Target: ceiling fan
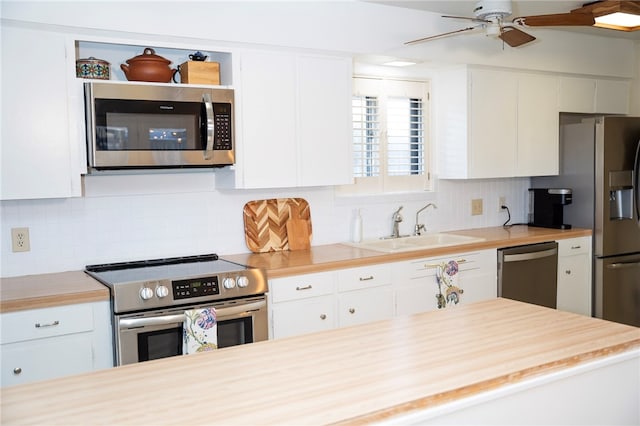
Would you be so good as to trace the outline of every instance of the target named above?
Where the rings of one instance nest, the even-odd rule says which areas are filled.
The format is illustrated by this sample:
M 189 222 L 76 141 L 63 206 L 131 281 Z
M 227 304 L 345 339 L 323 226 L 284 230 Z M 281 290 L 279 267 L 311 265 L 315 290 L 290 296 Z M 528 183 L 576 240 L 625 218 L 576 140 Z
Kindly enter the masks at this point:
M 512 47 L 517 47 L 535 40 L 536 38 L 516 27 L 533 27 L 542 26 L 546 27 L 561 26 L 592 26 L 595 22 L 593 14 L 583 8 L 566 13 L 517 17 L 510 21 L 504 19 L 512 15 L 511 0 L 504 0 L 500 1 L 478 1 L 473 9 L 474 17 L 467 17 L 443 15 L 444 18 L 469 20 L 477 24 L 461 29 L 414 40 L 404 43 L 410 45 L 438 38 L 478 29 L 483 29 L 486 35 L 499 38 L 505 43 Z

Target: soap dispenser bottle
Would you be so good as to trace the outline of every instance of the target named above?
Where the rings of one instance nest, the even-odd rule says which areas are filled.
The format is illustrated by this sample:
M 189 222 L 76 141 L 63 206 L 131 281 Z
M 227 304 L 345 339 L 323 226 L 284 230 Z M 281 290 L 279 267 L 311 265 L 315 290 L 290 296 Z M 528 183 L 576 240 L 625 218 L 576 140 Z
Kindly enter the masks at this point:
M 358 243 L 362 241 L 363 224 L 362 223 L 361 209 L 357 209 L 357 213 L 354 217 L 352 225 L 351 242 Z

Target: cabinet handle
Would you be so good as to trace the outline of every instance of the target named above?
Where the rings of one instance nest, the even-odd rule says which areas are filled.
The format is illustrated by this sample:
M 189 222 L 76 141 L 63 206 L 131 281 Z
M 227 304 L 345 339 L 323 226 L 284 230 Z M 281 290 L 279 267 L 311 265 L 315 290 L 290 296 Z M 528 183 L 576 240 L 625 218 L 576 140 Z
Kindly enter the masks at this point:
M 327 315 L 325 314 L 321 314 L 320 317 L 321 320 L 325 320 L 327 317 Z
M 355 313 L 355 309 L 353 308 L 349 308 L 349 313 L 353 314 Z
M 297 286 L 296 289 L 297 291 L 308 290 L 308 289 L 312 289 L 312 285 L 307 285 L 305 286 L 301 286 L 303 287 Z
M 47 323 L 43 324 L 37 323 L 35 324 L 35 328 L 40 328 L 51 327 L 59 325 L 59 321 L 57 320 L 56 320 L 51 323 Z
M 360 277 L 359 279 L 360 281 L 364 281 L 373 280 L 374 278 L 373 276 L 370 276 L 366 277 Z
M 20 367 L 17 367 L 13 369 L 13 373 L 14 375 L 18 375 L 21 374 L 22 370 Z
M 438 264 L 426 264 L 425 263 L 424 268 L 429 269 L 436 268 L 442 265 Z M 459 264 L 467 262 L 467 260 L 463 258 L 455 261 Z
M 571 249 L 579 249 L 582 247 L 579 245 L 575 246 L 571 246 Z

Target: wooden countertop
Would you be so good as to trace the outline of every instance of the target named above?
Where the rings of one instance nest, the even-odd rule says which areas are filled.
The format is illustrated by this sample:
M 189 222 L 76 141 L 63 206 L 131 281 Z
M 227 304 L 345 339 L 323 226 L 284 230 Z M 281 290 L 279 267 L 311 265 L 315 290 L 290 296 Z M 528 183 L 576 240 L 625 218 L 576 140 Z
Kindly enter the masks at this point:
M 629 326 L 505 299 L 496 299 L 411 316 L 272 341 L 267 341 L 181 357 L 173 357 L 63 378 L 2 389 L 0 421 L 3 425 L 24 424 L 133 424 L 137 425 L 186 424 L 365 424 L 467 397 L 627 351 L 640 348 L 640 329 Z
M 446 232 L 449 233 L 484 238 L 485 241 L 439 248 L 396 253 L 386 253 L 358 248 L 344 244 L 336 244 L 317 246 L 313 246 L 308 250 L 272 252 L 255 254 L 249 253 L 230 255 L 220 255 L 225 259 L 238 263 L 261 268 L 267 271 L 269 278 L 273 278 L 308 273 L 320 272 L 333 269 L 354 267 L 383 262 L 391 262 L 428 257 L 432 257 L 471 251 L 506 247 L 593 235 L 590 229 L 577 228 L 568 230 L 561 230 L 517 225 L 509 228 L 497 227 L 481 228 Z
M 399 261 L 423 257 L 430 257 L 477 250 L 497 248 L 591 235 L 591 230 L 587 229 L 560 230 L 523 226 L 514 226 L 510 228 L 497 227 L 481 228 L 450 232 L 458 234 L 486 238 L 481 242 L 440 248 L 399 253 L 385 253 L 362 249 L 343 244 L 337 244 L 314 246 L 307 250 L 255 254 L 251 253 L 220 255 L 225 259 L 238 263 L 261 268 L 267 271 L 269 279 L 286 276 L 367 265 L 375 263 Z M 22 276 L 0 279 L 0 313 L 78 303 L 109 300 L 108 289 L 82 271 Z
M 21 310 L 51 307 L 56 306 L 109 300 L 109 289 L 80 270 L 67 272 L 4 278 L 0 279 L 0 313 L 12 312 Z

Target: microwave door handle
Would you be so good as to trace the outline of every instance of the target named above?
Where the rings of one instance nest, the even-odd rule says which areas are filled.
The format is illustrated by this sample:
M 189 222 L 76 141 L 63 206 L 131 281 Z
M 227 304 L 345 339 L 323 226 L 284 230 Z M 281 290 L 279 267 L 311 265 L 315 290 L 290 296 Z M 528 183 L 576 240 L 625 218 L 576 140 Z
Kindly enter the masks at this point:
M 210 156 L 213 150 L 214 137 L 215 131 L 214 116 L 212 100 L 210 94 L 206 93 L 203 96 L 203 101 L 205 108 L 205 117 L 207 130 L 206 139 L 206 147 L 204 153 L 204 159 L 206 160 L 210 159 Z

